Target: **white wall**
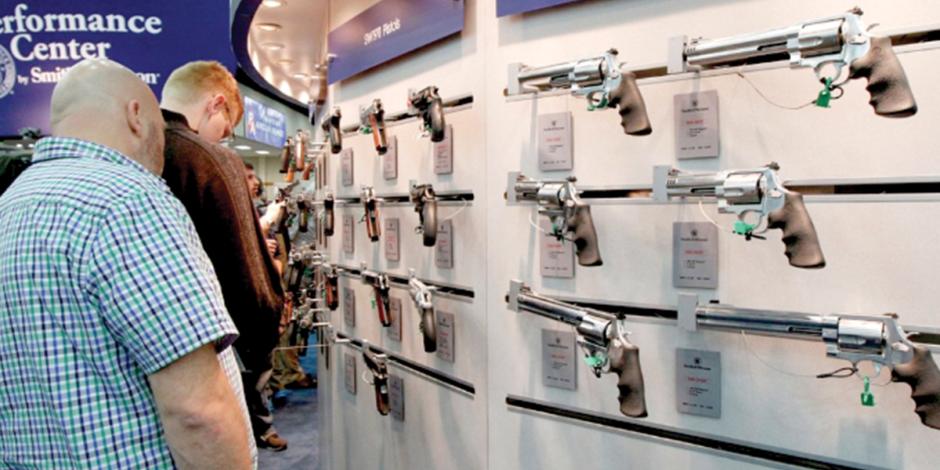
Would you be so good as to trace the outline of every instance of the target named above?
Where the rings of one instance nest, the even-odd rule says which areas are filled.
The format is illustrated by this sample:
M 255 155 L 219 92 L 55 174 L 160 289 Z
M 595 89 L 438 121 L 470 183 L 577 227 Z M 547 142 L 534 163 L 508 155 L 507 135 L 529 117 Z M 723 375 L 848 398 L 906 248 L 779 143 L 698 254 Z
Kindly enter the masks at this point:
M 675 305 L 677 292 L 671 281 L 672 222 L 704 220 L 696 206 L 635 201 L 593 206 L 604 267 L 578 269 L 574 280 L 542 279 L 538 273 L 537 235 L 527 222 L 533 207 L 508 207 L 503 198 L 507 172 L 520 170 L 533 177 L 557 178 L 559 173 L 540 174 L 535 159 L 535 116 L 565 109 L 574 112 L 575 171 L 581 185 L 649 184 L 654 164 L 668 164 L 694 170 L 753 167 L 777 160 L 785 179 L 938 176 L 940 166 L 929 140 L 940 117 L 940 97 L 932 87 L 940 74 L 940 51 L 931 48 L 899 55 L 921 109 L 914 118 L 893 120 L 873 115 L 863 83 L 852 82 L 831 109 L 780 110 L 765 102 L 737 75 L 640 82 L 655 133 L 647 137 L 624 136 L 613 111 L 588 113 L 583 100 L 565 96 L 519 101 L 502 97 L 509 62 L 542 65 L 593 56 L 615 46 L 631 67 L 665 62 L 667 38 L 677 34 L 714 37 L 764 30 L 843 11 L 859 3 L 869 24 L 881 23 L 877 32 L 938 22 L 940 6 L 930 1 L 837 1 L 625 0 L 593 1 L 528 15 L 495 19 L 495 1 L 468 1 L 465 33 L 331 88 L 331 97 L 343 108 L 344 124 L 356 119 L 358 106 L 380 97 L 389 111 L 403 110 L 406 90 L 436 84 L 444 97 L 473 92 L 473 109 L 447 115 L 456 132 L 454 176 L 438 177 L 431 172 L 426 140 L 415 140 L 416 123 L 390 127 L 400 146 L 398 180 L 385 182 L 369 136 L 345 140 L 355 153 L 355 187 L 338 189 L 339 194 L 357 194 L 360 184 L 375 184 L 377 193 L 405 192 L 409 178 L 433 183 L 437 189 L 473 189 L 476 203 L 454 221 L 458 239 L 455 270 L 434 269 L 433 254 L 407 231 L 417 218 L 409 207 L 386 209 L 382 216 L 398 216 L 402 224 L 402 262 L 386 265 L 380 244 L 372 245 L 358 225 L 355 256 L 342 255 L 338 236 L 331 245 L 331 257 L 347 265 L 364 259 L 378 269 L 402 273 L 414 266 L 422 277 L 471 286 L 478 296 L 473 305 L 455 305 L 458 321 L 457 363 L 451 366 L 423 353 L 414 324 L 405 324 L 403 344 L 391 343 L 371 314 L 368 288 L 357 282 L 357 327 L 348 330 L 338 310 L 332 318 L 338 328 L 475 383 L 478 391 L 473 401 L 406 373 L 406 421 L 400 427 L 375 412 L 371 391 L 363 383 L 354 399 L 343 390 L 342 353 L 352 349 L 336 348 L 329 377 L 321 377 L 321 404 L 329 418 L 321 435 L 333 435 L 324 452 L 330 469 L 485 468 L 495 469 L 590 468 L 740 468 L 756 466 L 755 462 L 508 410 L 504 398 L 511 393 L 618 415 L 614 376 L 597 379 L 581 365 L 575 393 L 541 386 L 541 328 L 564 329 L 560 324 L 507 310 L 503 298 L 511 279 L 523 280 L 539 292 L 623 302 Z M 940 434 L 919 424 L 906 385 L 875 386 L 876 408 L 859 406 L 860 381 L 795 377 L 779 371 L 809 375 L 833 370 L 845 364 L 826 359 L 822 344 L 712 332 L 687 333 L 668 323 L 632 322 L 630 339 L 640 347 L 647 392 L 648 422 L 876 467 L 931 468 L 931 446 Z M 807 201 L 829 265 L 821 271 L 807 271 L 788 267 L 778 231 L 764 242 L 721 236 L 719 288 L 698 293 L 736 306 L 822 313 L 899 313 L 904 324 L 940 326 L 933 307 L 940 301 L 930 267 L 940 254 L 933 213 L 940 208 L 938 197 L 862 199 L 807 197 Z M 715 161 L 676 163 L 672 95 L 698 89 L 719 90 L 722 156 Z M 698 348 L 722 353 L 723 418 L 696 418 L 675 411 L 675 348 Z M 777 103 L 800 104 L 813 98 L 820 88 L 809 70 L 776 69 L 748 72 L 748 78 Z M 332 1 L 332 25 L 339 25 L 374 1 Z M 339 159 L 333 156 L 332 168 L 338 179 Z

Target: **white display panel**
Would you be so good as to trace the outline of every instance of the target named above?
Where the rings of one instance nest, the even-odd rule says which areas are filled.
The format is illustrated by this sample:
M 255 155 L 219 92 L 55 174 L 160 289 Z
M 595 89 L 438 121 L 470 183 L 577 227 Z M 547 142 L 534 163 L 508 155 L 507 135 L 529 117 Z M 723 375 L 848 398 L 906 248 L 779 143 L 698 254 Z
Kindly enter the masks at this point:
M 357 289 L 357 326 L 349 334 L 475 384 L 473 399 L 405 372 L 407 418 L 402 424 L 376 414 L 372 390 L 362 383 L 354 402 L 345 396 L 342 379 L 322 380 L 321 407 L 324 411 L 324 468 L 564 469 L 569 468 L 771 468 L 773 463 L 509 409 L 506 396 L 519 395 L 619 416 L 615 376 L 596 378 L 584 364 L 578 366 L 575 392 L 543 386 L 540 368 L 542 329 L 565 329 L 561 324 L 505 308 L 510 279 L 520 279 L 540 293 L 634 303 L 675 305 L 679 291 L 672 286 L 672 223 L 705 221 L 697 205 L 640 201 L 590 201 L 605 265 L 593 268 L 577 267 L 574 279 L 553 279 L 540 276 L 532 205 L 508 206 L 503 198 L 507 172 L 520 171 L 533 178 L 557 178 L 564 173 L 538 171 L 537 116 L 557 112 L 572 112 L 574 168 L 580 186 L 650 185 L 655 164 L 705 171 L 756 167 L 776 160 L 784 180 L 940 176 L 940 161 L 929 143 L 940 117 L 940 95 L 933 90 L 940 50 L 931 48 L 898 54 L 919 105 L 918 115 L 904 120 L 875 116 L 862 82 L 852 81 L 830 109 L 781 110 L 761 98 L 747 81 L 734 74 L 639 81 L 654 132 L 648 137 L 624 136 L 615 110 L 587 112 L 585 100 L 568 97 L 504 98 L 507 64 L 518 61 L 537 66 L 590 57 L 616 46 L 629 68 L 665 63 L 670 35 L 717 37 L 776 28 L 862 6 L 866 22 L 882 24 L 874 33 L 938 22 L 940 6 L 928 1 L 874 2 L 749 1 L 664 2 L 653 0 L 596 1 L 496 20 L 494 2 L 467 0 L 466 32 L 330 89 L 348 124 L 357 118 L 358 105 L 380 97 L 389 112 L 403 110 L 406 90 L 436 84 L 444 98 L 473 92 L 474 106 L 445 116 L 454 130 L 454 172 L 435 176 L 428 138 L 417 138 L 418 122 L 390 126 L 387 133 L 398 137 L 399 178 L 385 181 L 370 136 L 346 136 L 344 145 L 354 148 L 356 186 L 373 183 L 376 193 L 406 193 L 409 179 L 432 183 L 437 191 L 473 189 L 475 202 L 454 218 L 456 269 L 436 269 L 433 251 L 410 232 L 418 217 L 410 206 L 381 207 L 382 213 L 401 220 L 401 261 L 388 265 L 379 243 L 372 244 L 358 226 L 355 257 L 345 258 L 337 243 L 331 244 L 331 259 L 405 275 L 409 267 L 425 278 L 474 288 L 474 304 L 441 300 L 437 308 L 457 314 L 456 362 L 451 364 L 423 351 L 413 304 L 403 296 L 403 342 L 387 341 L 369 304 L 372 288 L 347 278 Z M 914 415 L 909 386 L 898 384 L 874 388 L 877 406 L 864 409 L 858 402 L 861 380 L 794 377 L 832 371 L 846 363 L 826 359 L 822 344 L 717 332 L 684 332 L 671 322 L 630 320 L 631 340 L 640 348 L 649 417 L 640 421 L 861 466 L 893 468 L 932 468 L 932 446 L 940 432 L 924 427 Z M 806 198 L 829 266 L 816 272 L 789 267 L 778 230 L 765 241 L 748 241 L 720 232 L 718 288 L 689 290 L 734 306 L 820 313 L 899 314 L 903 324 L 940 328 L 935 306 L 940 298 L 930 267 L 940 258 L 937 236 L 940 197 Z M 698 90 L 717 90 L 720 102 L 720 158 L 695 161 L 676 160 L 673 96 Z M 721 353 L 722 411 L 720 420 L 682 414 L 675 409 L 676 348 L 702 349 Z M 820 88 L 811 70 L 780 68 L 745 72 L 749 81 L 775 102 L 792 105 L 812 100 Z M 338 25 L 374 1 L 333 1 L 332 24 Z M 703 209 L 730 230 L 731 217 L 717 215 L 714 203 Z M 357 207 L 337 207 L 337 221 L 344 211 L 363 212 Z M 442 220 L 458 208 L 441 205 Z

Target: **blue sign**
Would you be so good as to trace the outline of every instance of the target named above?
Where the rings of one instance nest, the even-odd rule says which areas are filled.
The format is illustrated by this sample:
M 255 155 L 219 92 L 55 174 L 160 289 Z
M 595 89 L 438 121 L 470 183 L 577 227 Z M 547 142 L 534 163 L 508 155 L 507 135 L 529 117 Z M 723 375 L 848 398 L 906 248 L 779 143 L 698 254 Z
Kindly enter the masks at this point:
M 163 84 L 174 69 L 192 60 L 218 60 L 234 71 L 235 64 L 230 42 L 230 19 L 229 0 L 170 0 L 148 1 L 82 0 L 2 0 L 0 4 L 0 125 L 0 136 L 15 136 L 22 127 L 36 127 L 48 134 L 50 99 L 55 85 L 71 66 L 87 58 L 105 57 L 123 64 L 132 70 L 160 96 Z
M 575 2 L 581 0 L 497 0 L 497 16 L 499 17 L 538 10 L 554 6 Z
M 329 68 L 328 83 L 332 84 L 352 76 L 436 41 L 461 31 L 464 26 L 464 0 L 382 0 L 328 34 L 329 53 L 335 56 Z
M 245 137 L 252 140 L 276 147 L 282 147 L 286 140 L 287 135 L 286 116 L 282 113 L 276 110 L 263 105 L 259 102 L 245 96 L 244 99 L 245 110 L 244 114 L 245 128 Z

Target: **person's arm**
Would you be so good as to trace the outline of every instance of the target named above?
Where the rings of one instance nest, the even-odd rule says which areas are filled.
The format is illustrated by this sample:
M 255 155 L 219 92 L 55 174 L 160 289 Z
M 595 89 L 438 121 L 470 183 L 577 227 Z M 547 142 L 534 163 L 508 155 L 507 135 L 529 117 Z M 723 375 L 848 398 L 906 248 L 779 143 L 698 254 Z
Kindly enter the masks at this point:
M 148 377 L 169 447 L 178 469 L 246 469 L 251 467 L 247 426 L 242 415 L 238 411 L 239 403 L 219 363 L 214 346 L 207 345 L 188 354 Z
M 148 377 L 155 406 L 152 411 L 158 414 L 164 426 L 166 444 L 181 467 L 208 468 L 203 462 L 220 461 L 218 468 L 243 468 L 236 463 L 250 461 L 247 411 L 235 393 L 241 392 L 241 384 L 228 382 L 216 353 L 222 352 L 237 338 L 237 330 L 226 310 L 215 274 L 183 206 L 166 192 L 128 194 L 113 202 L 92 246 L 91 266 L 86 287 L 99 304 L 99 314 L 116 341 L 122 346 L 142 375 Z

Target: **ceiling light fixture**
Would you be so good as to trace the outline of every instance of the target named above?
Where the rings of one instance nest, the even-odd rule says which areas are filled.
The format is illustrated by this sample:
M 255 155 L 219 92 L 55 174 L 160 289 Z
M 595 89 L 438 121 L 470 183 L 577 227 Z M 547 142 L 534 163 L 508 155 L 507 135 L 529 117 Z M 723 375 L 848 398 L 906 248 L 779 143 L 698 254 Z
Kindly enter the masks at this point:
M 235 145 L 234 148 L 238 150 L 242 150 L 247 151 L 251 150 L 251 147 L 246 145 Z
M 270 151 L 266 150 L 258 150 L 257 149 L 256 154 L 261 155 L 269 155 L 270 153 Z
M 301 80 L 308 80 L 312 78 L 309 74 L 301 72 L 300 72 L 292 74 L 293 78 Z
M 285 49 L 285 45 L 281 43 L 271 42 L 267 43 L 265 43 L 261 45 L 263 47 L 267 49 L 273 51 L 277 51 Z
M 265 0 L 262 2 L 265 7 L 270 8 L 276 8 L 284 6 L 287 3 L 282 0 Z
M 283 27 L 279 24 L 275 23 L 257 23 L 256 27 L 264 31 L 272 32 L 280 30 Z

